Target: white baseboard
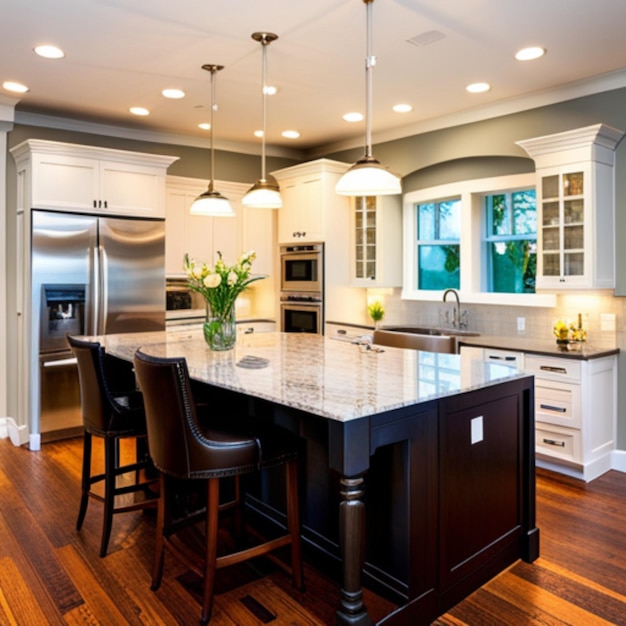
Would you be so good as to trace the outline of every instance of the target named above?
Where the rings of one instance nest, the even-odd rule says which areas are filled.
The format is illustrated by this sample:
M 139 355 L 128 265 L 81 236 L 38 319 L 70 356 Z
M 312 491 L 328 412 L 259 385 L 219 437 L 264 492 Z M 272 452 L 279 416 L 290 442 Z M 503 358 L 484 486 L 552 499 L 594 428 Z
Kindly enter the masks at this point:
M 614 450 L 612 453 L 611 468 L 617 471 L 626 473 L 626 451 L 622 450 Z
M 3 439 L 8 437 L 8 433 L 7 420 L 9 418 L 3 417 L 1 418 L 0 419 L 0 439 Z
M 26 426 L 20 426 L 16 423 L 14 419 L 9 417 L 7 420 L 7 425 L 8 435 L 14 445 L 18 447 L 28 443 L 28 430 Z

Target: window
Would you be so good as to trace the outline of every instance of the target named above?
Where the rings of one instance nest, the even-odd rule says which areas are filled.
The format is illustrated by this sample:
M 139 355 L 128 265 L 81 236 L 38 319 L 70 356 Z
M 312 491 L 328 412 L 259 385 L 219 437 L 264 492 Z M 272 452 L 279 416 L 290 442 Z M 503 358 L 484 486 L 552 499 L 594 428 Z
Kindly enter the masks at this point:
M 417 248 L 418 278 L 417 289 L 436 290 L 451 288 L 459 288 L 460 280 L 460 235 L 461 227 L 460 212 L 461 204 L 459 198 L 417 205 Z
M 458 289 L 462 302 L 506 305 L 556 307 L 556 297 L 553 293 L 535 292 L 537 218 L 535 194 L 536 177 L 534 172 L 497 177 L 459 181 L 413 191 L 404 195 L 403 227 L 404 271 L 402 298 L 410 300 L 441 301 L 443 290 L 450 288 Z
M 536 237 L 537 227 L 535 189 L 522 190 L 485 196 L 485 207 L 487 231 L 485 240 L 488 271 L 488 291 L 503 293 L 534 293 L 536 273 Z

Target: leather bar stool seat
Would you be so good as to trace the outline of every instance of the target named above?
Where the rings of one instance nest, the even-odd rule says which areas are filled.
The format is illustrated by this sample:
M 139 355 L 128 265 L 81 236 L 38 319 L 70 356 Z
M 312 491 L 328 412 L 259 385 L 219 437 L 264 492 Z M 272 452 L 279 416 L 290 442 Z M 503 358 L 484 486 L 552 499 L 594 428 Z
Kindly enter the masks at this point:
M 127 376 L 115 376 L 112 367 L 113 360 L 109 361 L 100 343 L 87 341 L 68 336 L 68 341 L 77 360 L 84 436 L 80 507 L 76 525 L 77 531 L 82 528 L 90 498 L 102 502 L 104 506 L 100 556 L 106 556 L 115 514 L 156 507 L 158 494 L 150 489 L 151 485 L 156 485 L 157 479 L 149 476 L 150 472 L 155 473 L 147 448 L 146 422 L 142 395 L 134 387 L 134 379 L 130 382 Z M 104 445 L 104 469 L 102 473 L 92 474 L 92 437 L 102 438 Z M 122 463 L 120 455 L 120 439 L 135 438 L 135 461 Z M 103 493 L 93 490 L 94 485 L 104 484 Z M 122 499 L 125 503 L 116 503 L 116 499 Z
M 213 605 L 214 583 L 217 569 L 265 554 L 287 545 L 291 547 L 291 571 L 294 587 L 301 589 L 303 585 L 298 496 L 298 455 L 299 443 L 297 437 L 284 429 L 269 425 L 262 427 L 246 415 L 231 415 L 220 418 L 208 412 L 205 419 L 199 416 L 198 407 L 194 401 L 185 358 L 158 358 L 147 355 L 140 350 L 136 353 L 134 362 L 137 379 L 144 396 L 149 446 L 152 459 L 161 476 L 156 538 L 151 587 L 157 591 L 162 581 L 165 544 L 190 566 L 193 557 L 172 537 L 182 526 L 174 514 L 178 485 L 192 481 L 201 486 L 206 497 L 206 508 L 201 513 L 206 524 L 205 551 L 203 563 L 197 568 L 204 581 L 201 620 L 204 625 L 209 621 Z M 235 477 L 284 464 L 286 476 L 286 534 L 237 552 L 218 556 L 218 514 L 220 507 L 220 478 Z

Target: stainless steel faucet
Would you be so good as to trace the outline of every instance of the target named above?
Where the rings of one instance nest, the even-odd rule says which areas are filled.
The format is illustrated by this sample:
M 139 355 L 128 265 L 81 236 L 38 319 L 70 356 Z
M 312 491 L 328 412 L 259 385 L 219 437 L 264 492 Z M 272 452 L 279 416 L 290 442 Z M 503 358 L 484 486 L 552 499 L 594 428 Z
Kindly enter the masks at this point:
M 458 293 L 455 289 L 449 288 L 444 291 L 443 296 L 443 302 L 446 302 L 448 294 L 451 293 L 453 294 L 456 300 L 456 307 L 453 313 L 453 318 L 452 323 L 453 327 L 457 328 L 461 328 L 462 324 L 461 320 L 461 316 L 460 301 Z

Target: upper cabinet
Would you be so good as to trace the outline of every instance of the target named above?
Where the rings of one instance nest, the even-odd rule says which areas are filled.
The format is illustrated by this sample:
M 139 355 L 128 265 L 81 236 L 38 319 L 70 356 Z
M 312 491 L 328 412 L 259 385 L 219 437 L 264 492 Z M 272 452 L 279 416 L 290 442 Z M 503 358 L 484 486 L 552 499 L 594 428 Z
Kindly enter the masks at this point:
M 165 217 L 165 178 L 167 168 L 177 157 L 102 148 L 40 140 L 28 140 L 11 149 L 18 168 L 18 176 L 23 186 L 23 196 L 28 208 L 36 208 L 95 213 L 111 215 L 126 215 L 150 217 Z
M 623 135 L 622 131 L 600 124 L 580 129 L 517 142 L 535 160 L 537 176 L 538 249 L 537 256 L 537 278 L 536 285 L 538 289 L 588 289 L 615 288 L 615 217 L 614 150 Z
M 401 195 L 396 196 L 364 197 L 353 198 L 352 226 L 353 242 L 352 285 L 362 287 L 400 287 L 402 283 L 402 208 Z
M 326 241 L 329 232 L 337 226 L 337 220 L 341 221 L 348 216 L 350 199 L 335 194 L 335 185 L 343 173 L 349 168 L 348 164 L 325 159 L 320 159 L 272 172 L 279 183 L 284 206 L 278 211 L 278 231 L 279 243 L 315 241 Z
M 274 215 L 277 211 L 261 209 L 244 209 L 239 202 L 250 185 L 218 181 L 216 186 L 230 201 L 235 211 L 235 217 L 210 217 L 190 214 L 189 210 L 194 199 L 207 190 L 207 183 L 199 179 L 171 176 L 167 176 L 166 188 L 166 273 L 170 275 L 183 274 L 183 256 L 188 253 L 191 258 L 213 265 L 217 259 L 217 251 L 221 252 L 226 263 L 233 264 L 238 260 L 243 252 L 255 250 L 257 257 L 253 265 L 253 273 L 270 275 L 274 273 Z

